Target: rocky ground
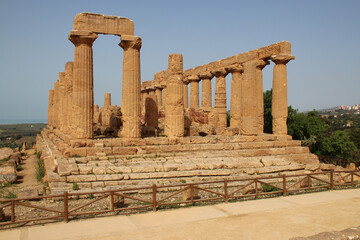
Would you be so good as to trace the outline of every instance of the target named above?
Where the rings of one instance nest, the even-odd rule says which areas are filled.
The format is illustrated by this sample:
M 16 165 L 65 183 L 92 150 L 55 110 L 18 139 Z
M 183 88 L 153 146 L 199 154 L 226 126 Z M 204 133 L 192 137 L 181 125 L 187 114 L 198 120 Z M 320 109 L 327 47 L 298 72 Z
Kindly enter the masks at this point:
M 356 240 L 360 239 L 360 226 L 356 226 L 358 227 L 354 227 L 350 228 L 340 231 L 325 232 L 314 235 L 309 237 L 305 237 L 293 238 L 290 240 Z

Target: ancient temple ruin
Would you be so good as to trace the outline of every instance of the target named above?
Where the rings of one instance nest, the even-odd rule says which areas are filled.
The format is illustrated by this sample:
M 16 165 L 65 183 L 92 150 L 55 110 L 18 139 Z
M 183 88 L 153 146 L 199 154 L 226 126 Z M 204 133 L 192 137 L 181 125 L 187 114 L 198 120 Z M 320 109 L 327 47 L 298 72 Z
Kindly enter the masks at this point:
M 134 35 L 134 23 L 127 18 L 88 13 L 81 13 L 76 16 L 68 38 L 75 46 L 74 62 L 65 63 L 65 72 L 61 72 L 53 88 L 49 92 L 48 128 L 44 130 L 38 140 L 39 149 L 48 154 L 48 177 L 52 189 L 67 189 L 71 182 L 77 182 L 86 189 L 91 188 L 103 188 L 146 181 L 171 182 L 182 176 L 196 182 L 199 178 L 208 179 L 230 177 L 259 173 L 268 174 L 286 171 L 313 171 L 318 169 L 319 163 L 317 157 L 309 153 L 308 147 L 301 147 L 300 141 L 294 141 L 287 134 L 287 63 L 295 57 L 291 55 L 291 43 L 284 41 L 188 69 L 183 69 L 183 56 L 179 54 L 169 54 L 167 69 L 154 74 L 154 80 L 140 82 L 140 58 L 141 38 Z M 121 40 L 119 46 L 124 49 L 122 87 L 122 99 L 121 106 L 112 105 L 110 93 L 104 93 L 104 107 L 94 106 L 93 67 L 92 46 L 99 34 L 109 34 L 120 36 Z M 272 100 L 273 134 L 264 134 L 263 78 L 262 71 L 270 62 L 274 62 L 273 75 L 273 93 Z M 226 92 L 226 77 L 231 74 L 231 92 Z M 229 108 L 231 115 L 230 126 L 227 126 L 227 112 Z M 211 81 L 215 81 L 215 90 L 211 88 Z M 229 104 L 226 96 L 230 94 L 231 99 Z M 212 98 L 213 90 L 215 94 L 214 105 Z M 199 84 L 201 80 L 201 101 Z

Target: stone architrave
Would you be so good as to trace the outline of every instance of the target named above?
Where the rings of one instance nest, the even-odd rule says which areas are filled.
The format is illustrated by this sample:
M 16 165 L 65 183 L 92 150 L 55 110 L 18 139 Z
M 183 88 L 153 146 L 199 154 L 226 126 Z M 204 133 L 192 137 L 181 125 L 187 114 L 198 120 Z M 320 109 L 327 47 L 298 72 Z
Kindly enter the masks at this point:
M 183 58 L 181 54 L 169 54 L 169 60 L 167 73 L 167 82 L 165 100 L 165 134 L 169 137 L 184 137 L 184 112 L 183 89 Z
M 123 127 L 121 135 L 125 138 L 141 138 L 141 108 L 140 110 L 141 104 L 140 99 L 141 87 L 140 64 L 140 50 L 142 42 L 140 37 L 127 35 L 122 35 L 121 40 L 120 47 L 122 47 L 124 51 L 123 60 L 123 67 L 122 90 L 122 107 L 121 105 L 122 113 Z
M 264 100 L 263 95 L 264 97 L 263 88 L 263 73 L 262 71 L 264 67 L 270 64 L 270 62 L 269 61 L 259 60 L 256 67 L 257 81 L 257 88 L 258 92 L 257 94 L 258 98 L 257 103 L 258 101 L 258 133 L 263 133 L 264 131 Z
M 189 82 L 185 80 L 184 79 L 183 90 L 184 103 L 184 107 L 185 109 L 189 108 L 188 99 L 188 86 Z
M 226 68 L 228 72 L 232 73 L 231 87 L 231 91 L 230 110 L 231 118 L 230 123 L 230 127 L 241 129 L 241 112 L 242 108 L 241 103 L 241 98 L 242 80 L 242 76 L 243 68 L 241 65 L 237 64 Z
M 111 93 L 105 93 L 104 96 L 104 106 L 111 106 Z
M 211 84 L 211 80 L 213 77 L 213 75 L 209 72 L 205 72 L 199 75 L 199 77 L 202 82 L 202 86 L 201 103 L 201 107 L 212 107 L 212 95 Z
M 198 109 L 199 107 L 199 81 L 200 81 L 199 77 L 195 75 L 190 75 L 192 76 L 188 76 L 187 79 L 189 81 L 190 85 L 190 108 Z
M 73 101 L 74 119 L 75 128 L 72 135 L 77 138 L 89 139 L 93 137 L 93 107 L 94 103 L 93 82 L 93 53 L 92 48 L 93 42 L 97 39 L 98 35 L 94 33 L 85 31 L 70 31 L 69 39 L 75 46 L 74 68 L 73 73 Z
M 72 132 L 73 126 L 73 117 L 74 119 L 73 110 L 73 99 L 72 101 L 73 93 L 73 62 L 67 62 L 65 65 L 65 96 L 64 101 L 65 99 L 64 111 L 66 116 L 64 120 L 64 126 L 65 126 L 64 130 L 67 134 L 71 134 Z
M 49 127 L 53 127 L 53 114 L 54 98 L 54 91 L 55 90 L 51 89 L 49 91 L 49 96 L 48 113 L 48 121 L 47 119 L 48 125 Z
M 282 55 L 275 55 L 271 56 L 271 59 L 275 64 L 273 72 L 273 81 L 272 104 L 272 114 L 273 134 L 278 135 L 287 135 L 287 118 L 288 114 L 287 95 L 287 69 L 286 64 L 291 60 L 295 59 L 295 57 L 291 55 L 286 54 Z
M 223 129 L 227 127 L 227 123 L 226 94 L 226 78 L 227 72 L 225 68 L 221 68 L 210 72 L 216 77 L 215 98 L 215 108 L 218 113 L 219 118 L 218 125 L 219 126 L 214 126 L 219 129 Z
M 258 132 L 258 98 L 257 81 L 257 77 L 256 68 L 258 63 L 257 59 L 243 63 L 243 68 L 242 82 L 241 93 L 241 104 L 242 108 L 241 113 L 241 124 L 240 133 L 244 135 L 256 135 Z

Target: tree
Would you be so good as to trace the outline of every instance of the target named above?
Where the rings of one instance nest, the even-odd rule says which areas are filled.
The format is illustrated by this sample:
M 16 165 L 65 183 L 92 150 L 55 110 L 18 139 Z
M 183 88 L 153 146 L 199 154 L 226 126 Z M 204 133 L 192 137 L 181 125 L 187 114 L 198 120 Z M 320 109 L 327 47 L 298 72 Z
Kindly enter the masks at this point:
M 264 92 L 264 132 L 267 133 L 272 133 L 272 89 Z
M 332 133 L 330 137 L 326 138 L 322 143 L 318 153 L 322 155 L 331 156 L 341 158 L 345 158 L 349 157 L 353 154 L 354 154 L 357 149 L 355 145 L 350 139 L 349 135 L 344 131 L 339 130 Z

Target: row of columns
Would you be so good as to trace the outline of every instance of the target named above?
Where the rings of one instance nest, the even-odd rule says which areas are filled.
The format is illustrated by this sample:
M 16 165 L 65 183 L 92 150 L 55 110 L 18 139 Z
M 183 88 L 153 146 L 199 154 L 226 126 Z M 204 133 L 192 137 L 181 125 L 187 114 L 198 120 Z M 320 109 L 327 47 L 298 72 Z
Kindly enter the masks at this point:
M 55 82 L 54 89 L 49 91 L 49 99 L 48 122 L 51 127 L 57 128 L 64 132 L 71 134 L 73 137 L 86 139 L 93 138 L 93 117 L 94 101 L 93 68 L 93 55 L 92 46 L 98 35 L 94 33 L 85 31 L 70 31 L 69 39 L 75 46 L 74 62 L 65 66 L 65 73 L 59 73 L 59 81 Z M 122 110 L 123 128 L 121 133 L 122 137 L 129 138 L 137 138 L 141 137 L 140 102 L 140 58 L 141 38 L 130 35 L 122 35 L 120 45 L 124 49 L 123 60 L 122 93 Z M 105 104 L 112 100 L 105 98 Z
M 239 129 L 241 134 L 248 135 L 253 135 L 263 133 L 264 129 L 263 78 L 262 71 L 264 67 L 270 64 L 268 60 L 256 59 L 240 64 L 232 65 L 225 68 L 220 68 L 209 72 L 205 72 L 199 75 L 192 75 L 188 76 L 183 80 L 182 93 L 183 98 L 182 102 L 185 109 L 188 105 L 188 99 L 190 99 L 190 108 L 198 109 L 200 104 L 199 97 L 199 81 L 202 81 L 202 88 L 201 107 L 212 107 L 211 90 L 211 79 L 216 76 L 215 93 L 215 103 L 214 108 L 219 117 L 217 128 L 227 128 L 226 83 L 226 75 L 232 73 L 231 88 L 231 98 L 230 107 L 231 117 L 230 126 Z M 275 63 L 273 75 L 273 92 L 272 103 L 273 133 L 279 135 L 287 135 L 287 75 L 286 64 L 295 57 L 287 54 L 285 55 L 274 55 L 269 58 Z M 167 87 L 168 94 L 181 94 L 173 89 L 169 91 L 169 84 L 174 85 L 171 74 L 168 78 Z M 188 84 L 190 84 L 190 97 L 188 97 Z M 170 101 L 172 97 L 167 97 L 165 101 Z M 175 57 L 170 55 L 169 60 Z M 165 111 L 165 117 L 169 112 Z

